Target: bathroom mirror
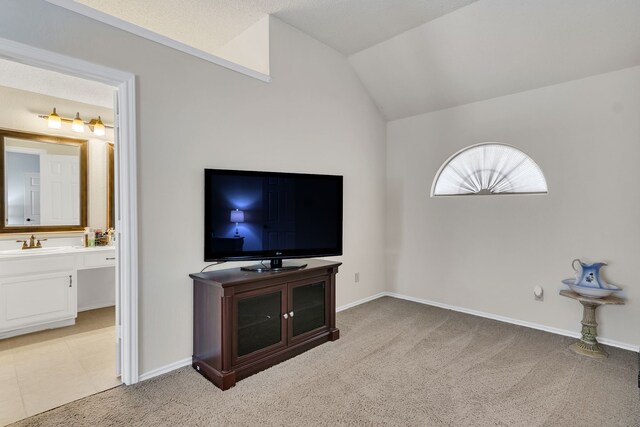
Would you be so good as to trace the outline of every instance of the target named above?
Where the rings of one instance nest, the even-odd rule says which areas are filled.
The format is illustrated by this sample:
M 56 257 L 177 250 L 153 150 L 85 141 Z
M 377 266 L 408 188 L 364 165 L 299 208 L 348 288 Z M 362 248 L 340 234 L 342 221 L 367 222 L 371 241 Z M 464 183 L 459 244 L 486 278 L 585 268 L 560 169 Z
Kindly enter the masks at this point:
M 1 215 L 4 220 L 0 226 L 0 233 L 28 233 L 58 231 L 74 231 L 81 230 L 87 225 L 87 141 L 85 140 L 14 131 L 0 129 L 0 186 L 2 190 L 0 198 L 0 207 Z

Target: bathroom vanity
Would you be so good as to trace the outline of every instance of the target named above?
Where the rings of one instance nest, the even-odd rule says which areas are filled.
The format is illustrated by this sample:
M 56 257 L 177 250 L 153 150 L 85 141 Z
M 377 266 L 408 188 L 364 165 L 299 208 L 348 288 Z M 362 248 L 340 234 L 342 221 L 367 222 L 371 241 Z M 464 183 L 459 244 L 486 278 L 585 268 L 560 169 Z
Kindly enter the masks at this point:
M 78 270 L 115 266 L 116 253 L 114 246 L 94 247 L 89 248 L 68 246 L 66 247 L 51 247 L 23 250 L 18 249 L 0 251 L 0 339 L 32 332 L 75 324 L 78 309 L 77 304 L 77 282 Z
M 114 169 L 113 147 L 104 140 L 72 138 L 55 134 L 44 134 L 21 130 L 0 128 L 0 219 L 0 285 L 0 339 L 46 329 L 73 325 L 78 312 L 112 305 L 115 301 L 115 282 L 111 281 L 116 255 L 116 248 L 112 246 L 85 247 L 76 246 L 79 242 L 77 233 L 92 225 L 107 229 L 115 225 L 113 173 Z M 34 235 L 50 239 L 43 247 Z M 16 239 L 23 243 L 23 250 L 16 244 Z M 106 219 L 100 211 L 106 209 Z M 65 236 L 51 233 L 70 233 Z M 89 194 L 93 203 L 89 208 Z

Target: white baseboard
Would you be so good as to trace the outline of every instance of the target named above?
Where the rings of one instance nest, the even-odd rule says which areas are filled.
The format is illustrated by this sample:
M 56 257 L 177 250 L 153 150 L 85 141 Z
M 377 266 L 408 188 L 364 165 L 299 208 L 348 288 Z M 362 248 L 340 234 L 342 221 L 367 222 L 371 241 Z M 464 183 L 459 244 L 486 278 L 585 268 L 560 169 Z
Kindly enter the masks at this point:
M 50 329 L 54 329 L 74 325 L 76 321 L 76 317 L 72 317 L 74 318 L 59 321 L 51 322 L 47 322 L 40 324 L 33 325 L 14 330 L 9 331 L 0 333 L 0 339 L 3 339 L 26 334 Z
M 89 305 L 82 307 L 78 307 L 78 312 L 82 312 L 92 310 L 115 306 L 115 302 L 108 302 L 110 303 L 95 304 Z
M 535 323 L 484 312 L 479 311 L 423 299 L 408 296 L 392 292 L 383 292 L 387 296 L 433 306 L 473 315 L 499 321 L 553 333 L 558 335 L 567 336 L 575 338 L 580 338 L 581 334 L 576 331 L 571 331 Z M 640 351 L 640 346 L 613 340 L 598 336 L 598 343 L 636 352 Z
M 183 367 L 191 365 L 192 361 L 192 357 L 190 357 L 178 361 L 150 371 L 140 375 L 139 377 L 139 381 L 144 381 L 152 378 L 175 370 Z
M 361 299 L 348 304 L 346 304 L 336 308 L 336 312 L 339 312 L 359 305 L 379 298 L 388 295 L 388 292 L 380 292 L 380 293 Z

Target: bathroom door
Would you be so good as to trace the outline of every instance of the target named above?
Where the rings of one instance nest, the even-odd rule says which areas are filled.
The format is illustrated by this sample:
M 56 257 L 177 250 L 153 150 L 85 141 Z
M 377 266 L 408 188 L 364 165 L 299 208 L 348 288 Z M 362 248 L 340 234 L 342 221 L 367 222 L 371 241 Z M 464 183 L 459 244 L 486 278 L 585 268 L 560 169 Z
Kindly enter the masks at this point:
M 40 156 L 40 173 L 41 177 L 40 208 L 41 222 L 48 225 L 63 224 L 70 224 L 75 225 L 80 224 L 80 189 L 79 156 L 74 156 L 45 154 Z

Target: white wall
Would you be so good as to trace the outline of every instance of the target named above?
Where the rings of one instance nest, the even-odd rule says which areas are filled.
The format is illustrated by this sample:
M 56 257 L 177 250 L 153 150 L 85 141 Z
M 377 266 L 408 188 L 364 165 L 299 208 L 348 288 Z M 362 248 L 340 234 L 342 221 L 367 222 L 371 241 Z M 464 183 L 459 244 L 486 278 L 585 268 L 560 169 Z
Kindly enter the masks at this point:
M 78 287 L 77 302 L 78 312 L 83 311 L 106 307 L 115 305 L 115 267 L 105 267 L 104 268 L 82 269 L 77 271 Z
M 577 302 L 558 295 L 562 279 L 572 277 L 571 261 L 575 258 L 609 263 L 604 272 L 608 280 L 623 287 L 627 298 L 626 306 L 609 306 L 598 309 L 600 336 L 634 346 L 640 345 L 640 330 L 636 327 L 640 314 L 640 285 L 637 268 L 640 251 L 640 199 L 638 195 L 640 146 L 640 66 L 614 72 L 395 121 L 388 123 L 387 160 L 387 232 L 388 282 L 392 291 L 419 298 L 572 331 L 579 331 L 582 308 Z M 463 147 L 489 140 L 512 144 L 530 155 L 541 167 L 547 179 L 550 194 L 544 196 L 498 196 L 429 198 L 429 190 L 438 168 L 451 155 Z M 544 302 L 535 302 L 532 291 L 535 285 L 542 285 L 546 291 Z
M 144 373 L 192 355 L 192 286 L 187 274 L 202 269 L 203 197 L 203 169 L 209 167 L 337 174 L 344 174 L 344 256 L 336 258 L 344 263 L 337 278 L 337 304 L 342 305 L 383 291 L 385 274 L 384 255 L 385 122 L 343 56 L 286 24 L 272 18 L 270 39 L 272 83 L 267 84 L 93 21 L 43 2 L 12 0 L 4 3 L 0 21 L 0 36 L 135 73 L 137 80 L 140 278 L 140 372 Z M 361 272 L 359 284 L 353 282 L 354 272 Z

